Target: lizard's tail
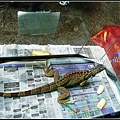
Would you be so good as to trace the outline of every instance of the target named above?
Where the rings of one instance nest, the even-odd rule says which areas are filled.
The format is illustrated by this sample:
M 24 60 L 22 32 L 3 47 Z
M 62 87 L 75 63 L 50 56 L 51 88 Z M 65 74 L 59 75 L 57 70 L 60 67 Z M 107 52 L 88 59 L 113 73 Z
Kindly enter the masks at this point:
M 32 95 L 44 93 L 52 91 L 56 89 L 57 87 L 55 83 L 53 81 L 52 83 L 39 87 L 34 89 L 21 92 L 8 93 L 6 92 L 0 92 L 0 96 L 3 97 L 20 97 Z

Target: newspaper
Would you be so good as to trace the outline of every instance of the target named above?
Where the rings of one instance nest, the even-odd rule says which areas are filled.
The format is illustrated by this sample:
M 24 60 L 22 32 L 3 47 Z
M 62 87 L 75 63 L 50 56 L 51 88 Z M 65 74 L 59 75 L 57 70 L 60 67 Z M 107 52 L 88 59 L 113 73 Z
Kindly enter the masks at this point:
M 83 50 L 81 46 L 72 46 L 73 49 L 75 53 L 78 53 L 82 55 L 87 57 L 97 63 L 98 63 L 102 62 L 109 71 L 111 71 L 115 76 L 116 74 L 112 66 L 110 61 L 107 56 L 105 51 L 104 48 L 99 47 L 101 46 L 85 46 L 84 45 Z
M 70 45 L 50 45 L 52 44 L 44 45 L 38 45 L 34 44 L 28 45 L 21 45 L 13 44 L 7 45 L 3 44 L 5 45 L 0 45 L 0 56 L 6 57 L 19 56 L 30 56 L 32 55 L 32 51 L 37 50 L 43 50 L 48 51 L 52 54 L 57 54 L 55 55 L 60 54 L 73 54 L 74 52 L 74 51 Z
M 114 113 L 120 111 L 120 103 L 119 101 L 120 97 L 117 91 L 116 86 L 112 82 L 112 81 L 107 75 L 105 71 L 102 71 L 101 73 L 90 79 L 87 81 L 90 83 L 87 87 L 83 87 L 77 86 L 73 88 L 69 88 L 70 93 L 70 97 L 67 99 L 71 102 L 70 107 L 75 109 L 78 113 L 76 114 L 68 108 L 66 107 L 63 108 L 57 101 L 57 99 L 60 94 L 58 91 L 51 92 L 43 94 L 34 95 L 22 97 L 18 97 L 14 98 L 13 97 L 9 98 L 0 97 L 0 118 L 29 118 L 34 119 L 41 118 L 45 119 L 46 118 L 92 118 Z M 20 61 L 14 61 L 12 62 L 0 63 L 0 91 L 5 92 L 15 92 L 29 90 L 36 88 L 54 81 L 54 79 L 50 77 L 46 77 L 42 68 L 45 68 L 46 64 L 46 61 L 26 61 L 28 62 Z M 41 45 L 20 45 L 13 44 L 9 45 L 0 45 L 0 50 L 1 48 L 0 55 L 3 56 L 30 56 L 32 51 L 40 49 L 48 51 L 54 54 L 68 54 L 75 53 L 78 48 L 77 46 L 63 45 L 47 45 L 43 46 Z M 93 49 L 89 50 L 90 46 L 83 50 L 85 56 L 91 56 L 91 60 L 79 58 L 56 58 L 48 60 L 48 64 L 52 64 L 51 69 L 58 69 L 61 78 L 66 72 L 71 70 L 84 69 L 88 69 L 95 66 L 94 62 L 91 62 L 95 56 L 92 54 L 92 50 Z M 100 110 L 95 106 L 101 98 L 105 98 L 107 102 L 104 108 Z M 101 95 L 97 95 L 96 92 L 97 89 L 100 84 L 103 84 L 105 87 L 105 91 Z M 87 54 L 87 50 L 89 51 L 89 55 Z

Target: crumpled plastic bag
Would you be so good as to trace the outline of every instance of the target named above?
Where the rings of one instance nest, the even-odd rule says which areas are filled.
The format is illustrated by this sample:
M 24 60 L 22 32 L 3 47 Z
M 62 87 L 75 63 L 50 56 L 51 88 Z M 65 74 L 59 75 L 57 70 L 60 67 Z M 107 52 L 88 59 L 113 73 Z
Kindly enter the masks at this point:
M 110 25 L 105 27 L 104 28 L 94 35 L 89 38 L 93 41 L 94 41 L 95 44 L 99 46 L 103 47 L 106 52 L 109 59 L 116 73 L 119 78 L 120 81 L 120 26 Z

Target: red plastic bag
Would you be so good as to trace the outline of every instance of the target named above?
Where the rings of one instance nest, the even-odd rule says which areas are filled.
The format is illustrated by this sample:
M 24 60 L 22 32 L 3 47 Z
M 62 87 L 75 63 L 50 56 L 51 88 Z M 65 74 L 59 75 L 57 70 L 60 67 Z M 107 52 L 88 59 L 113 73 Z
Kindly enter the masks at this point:
M 120 78 L 120 26 L 116 26 L 112 25 L 113 26 L 107 26 L 105 27 L 100 31 L 96 34 L 90 37 L 90 39 L 94 41 L 95 44 L 100 46 L 104 48 L 107 53 L 108 51 L 107 55 L 109 59 L 110 60 L 113 67 L 118 77 L 119 76 Z

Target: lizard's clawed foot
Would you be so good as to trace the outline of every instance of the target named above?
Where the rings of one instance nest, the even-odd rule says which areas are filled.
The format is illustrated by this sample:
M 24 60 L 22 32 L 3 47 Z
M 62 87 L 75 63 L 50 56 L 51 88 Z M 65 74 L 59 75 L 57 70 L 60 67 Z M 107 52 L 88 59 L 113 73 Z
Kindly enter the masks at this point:
M 43 70 L 45 74 L 45 76 L 50 77 L 54 75 L 54 71 L 51 71 L 53 70 L 49 67 L 52 65 L 50 65 L 45 69 L 43 69 Z
M 77 114 L 77 112 L 67 104 L 75 104 L 73 103 L 68 100 L 60 100 L 59 102 L 62 106 L 62 107 L 65 111 L 65 107 L 67 107 L 75 113 Z

